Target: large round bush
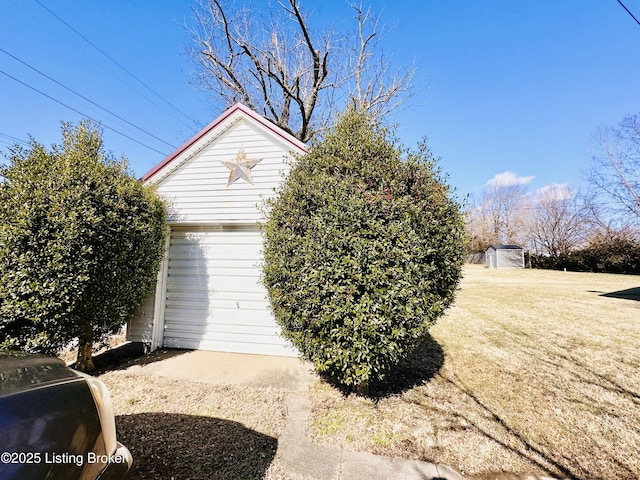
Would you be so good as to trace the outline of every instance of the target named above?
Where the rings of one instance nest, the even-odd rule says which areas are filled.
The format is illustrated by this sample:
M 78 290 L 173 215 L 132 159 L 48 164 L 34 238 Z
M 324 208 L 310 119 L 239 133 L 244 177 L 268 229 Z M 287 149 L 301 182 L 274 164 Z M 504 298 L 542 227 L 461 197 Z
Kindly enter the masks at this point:
M 100 126 L 89 121 L 83 121 L 76 125 L 63 123 L 63 143 L 48 149 L 34 141 L 26 148 L 11 149 L 8 165 L 0 165 L 0 347 L 48 353 L 54 353 L 77 338 L 79 347 L 76 369 L 92 370 L 92 345 L 120 329 L 131 317 L 153 287 L 164 250 L 166 227 L 166 209 L 163 201 L 154 190 L 143 185 L 131 175 L 124 159 L 118 160 L 104 150 Z
M 283 333 L 316 368 L 346 386 L 355 387 L 381 378 L 409 354 L 451 303 L 460 278 L 464 251 L 464 225 L 459 206 L 451 197 L 449 189 L 441 180 L 430 152 L 424 145 L 415 153 L 406 153 L 390 139 L 386 130 L 372 126 L 365 116 L 351 111 L 344 115 L 334 130 L 312 146 L 307 154 L 296 159 L 290 173 L 274 200 L 267 203 L 267 221 L 264 227 L 264 259 L 263 278 L 275 317 Z

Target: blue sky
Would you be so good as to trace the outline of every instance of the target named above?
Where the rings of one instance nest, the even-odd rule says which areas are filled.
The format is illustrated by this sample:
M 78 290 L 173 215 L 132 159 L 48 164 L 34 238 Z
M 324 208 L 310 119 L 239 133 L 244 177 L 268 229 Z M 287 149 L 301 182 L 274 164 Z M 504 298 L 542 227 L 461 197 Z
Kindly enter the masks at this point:
M 383 16 L 383 22 L 394 27 L 384 39 L 384 49 L 398 67 L 414 63 L 417 68 L 415 83 L 416 95 L 393 117 L 401 141 L 410 147 L 425 137 L 459 195 L 478 194 L 496 174 L 513 173 L 498 178 L 527 179 L 531 190 L 554 184 L 582 185 L 592 150 L 592 135 L 599 126 L 616 123 L 626 114 L 640 112 L 640 27 L 615 0 L 437 0 L 403 1 L 363 0 Z M 31 135 L 46 146 L 60 141 L 60 120 L 77 121 L 84 116 L 32 90 L 36 89 L 152 148 L 147 148 L 107 128 L 104 137 L 108 150 L 127 157 L 135 174 L 141 176 L 202 127 L 221 114 L 222 106 L 207 99 L 207 95 L 190 85 L 192 65 L 184 52 L 191 38 L 182 25 L 190 23 L 190 1 L 172 0 L 142 1 L 0 0 L 0 111 L 0 150 Z M 344 0 L 301 0 L 302 6 L 313 12 L 313 26 L 345 26 L 351 13 Z M 163 143 L 93 105 L 98 104 L 170 144 Z M 30 69 L 21 60 L 90 100 L 92 104 Z M 120 69 L 56 17 L 64 21 L 128 71 Z M 624 0 L 625 5 L 640 18 L 640 0 Z M 156 93 L 133 80 L 131 73 Z

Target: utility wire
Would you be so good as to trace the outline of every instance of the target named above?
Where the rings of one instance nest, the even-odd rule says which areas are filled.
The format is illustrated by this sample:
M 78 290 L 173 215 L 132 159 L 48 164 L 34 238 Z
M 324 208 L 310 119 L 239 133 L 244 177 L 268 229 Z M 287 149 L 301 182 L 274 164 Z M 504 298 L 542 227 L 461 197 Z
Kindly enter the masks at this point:
M 175 106 L 155 91 L 145 83 L 133 74 L 118 62 L 101 49 L 55 13 L 38 0 L 34 1 L 86 42 L 123 71 L 140 84 L 166 104 L 192 123 L 196 124 L 198 123 Z
M 141 145 L 164 156 L 167 156 L 167 154 L 156 149 L 118 130 L 108 126 L 74 108 L 30 85 L 7 73 L 1 70 L 0 73 L 10 78 L 28 88 L 77 113 L 95 122 L 100 123 L 107 129 L 112 131 Z
M 177 147 L 171 144 L 140 127 L 130 122 L 117 114 L 98 104 L 67 86 L 58 81 L 34 67 L 3 49 L 0 47 L 0 51 L 34 71 L 67 90 L 93 105 L 99 108 L 124 122 L 142 132 L 161 142 L 175 150 Z
M 17 143 L 25 145 L 25 146 L 29 144 L 28 142 L 13 136 L 0 132 L 0 136 L 13 142 L 14 144 Z M 0 140 L 0 141 L 4 141 L 6 144 L 6 140 Z
M 640 24 L 640 20 L 634 16 L 632 12 L 625 6 L 621 0 L 616 0 L 633 19 L 639 26 Z

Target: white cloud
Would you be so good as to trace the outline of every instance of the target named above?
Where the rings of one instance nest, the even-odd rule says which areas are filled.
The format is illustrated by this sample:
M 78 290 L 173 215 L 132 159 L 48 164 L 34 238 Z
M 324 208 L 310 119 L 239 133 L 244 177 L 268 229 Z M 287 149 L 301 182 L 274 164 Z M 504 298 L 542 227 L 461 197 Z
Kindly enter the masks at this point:
M 506 172 L 497 174 L 492 178 L 486 182 L 488 186 L 493 187 L 501 187 L 517 185 L 525 185 L 531 182 L 535 177 L 533 176 L 520 176 L 512 172 Z
M 562 184 L 552 184 L 544 186 L 536 190 L 535 194 L 537 198 L 544 198 L 558 200 L 566 200 L 574 197 L 576 194 L 575 190 L 567 182 Z

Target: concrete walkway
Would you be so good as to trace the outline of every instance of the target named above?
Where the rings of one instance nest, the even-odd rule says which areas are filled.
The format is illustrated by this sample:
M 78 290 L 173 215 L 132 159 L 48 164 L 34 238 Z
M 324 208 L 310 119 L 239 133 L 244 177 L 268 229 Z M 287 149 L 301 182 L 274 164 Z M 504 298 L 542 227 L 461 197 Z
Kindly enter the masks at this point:
M 466 480 L 463 476 L 448 466 L 397 458 L 384 457 L 367 453 L 346 451 L 338 447 L 312 443 L 305 435 L 306 423 L 311 413 L 311 403 L 308 396 L 309 389 L 318 379 L 311 366 L 295 358 L 198 351 L 168 351 L 154 352 L 134 362 L 126 369 L 143 374 L 178 379 L 186 379 L 214 383 L 261 387 L 271 386 L 286 391 L 287 423 L 278 440 L 277 455 L 293 476 L 311 480 L 385 480 L 392 479 L 415 480 Z M 531 475 L 519 476 L 507 474 L 495 476 L 496 480 L 554 480 L 547 477 L 540 477 Z
M 299 392 L 306 391 L 318 378 L 309 365 L 303 363 L 297 358 L 203 351 L 165 350 L 160 350 L 147 355 L 144 360 L 127 369 L 166 378 L 193 380 L 222 385 L 233 385 L 276 388 L 289 392 Z
M 278 449 L 277 454 L 290 469 L 303 478 L 322 480 L 353 479 L 381 480 L 396 479 L 421 479 L 464 480 L 462 476 L 447 466 L 396 458 L 383 457 L 367 453 L 346 451 L 337 447 L 314 444 L 305 436 L 306 421 L 311 411 L 311 405 L 308 397 L 298 394 L 290 394 L 287 399 L 288 422 L 278 441 Z

